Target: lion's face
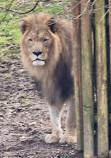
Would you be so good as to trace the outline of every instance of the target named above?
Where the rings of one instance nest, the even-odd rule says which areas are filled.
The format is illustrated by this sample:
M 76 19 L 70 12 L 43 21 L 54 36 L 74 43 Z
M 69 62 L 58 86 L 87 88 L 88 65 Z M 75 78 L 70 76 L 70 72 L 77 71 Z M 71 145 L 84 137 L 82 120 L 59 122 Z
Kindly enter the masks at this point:
M 32 76 L 36 76 L 36 78 L 42 78 L 44 74 L 47 74 L 48 77 L 50 71 L 52 74 L 60 58 L 62 50 L 62 45 L 58 33 L 61 27 L 61 25 L 59 25 L 59 21 L 58 23 L 55 18 L 50 15 L 43 13 L 41 13 L 36 15 L 35 14 L 29 15 L 30 16 L 24 18 L 24 19 L 21 23 L 20 28 L 22 33 L 21 42 L 20 40 L 21 57 L 24 67 Z
M 39 26 L 37 28 L 35 27 L 28 31 L 26 33 L 24 36 L 24 45 L 27 50 L 26 52 L 33 65 L 37 66 L 39 66 L 37 65 L 42 66 L 46 64 L 50 54 L 49 51 L 50 53 L 51 46 L 53 42 L 53 39 L 51 35 L 45 27 Z

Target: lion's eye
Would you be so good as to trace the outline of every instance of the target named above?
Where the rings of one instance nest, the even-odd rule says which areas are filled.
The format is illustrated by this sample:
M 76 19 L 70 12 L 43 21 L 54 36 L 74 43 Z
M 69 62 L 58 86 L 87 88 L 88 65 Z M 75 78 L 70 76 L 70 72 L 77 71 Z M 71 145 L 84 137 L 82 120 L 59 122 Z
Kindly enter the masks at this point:
M 30 38 L 29 41 L 32 42 L 34 40 Z
M 48 40 L 48 38 L 46 38 L 42 40 L 44 41 L 42 42 L 46 43 Z

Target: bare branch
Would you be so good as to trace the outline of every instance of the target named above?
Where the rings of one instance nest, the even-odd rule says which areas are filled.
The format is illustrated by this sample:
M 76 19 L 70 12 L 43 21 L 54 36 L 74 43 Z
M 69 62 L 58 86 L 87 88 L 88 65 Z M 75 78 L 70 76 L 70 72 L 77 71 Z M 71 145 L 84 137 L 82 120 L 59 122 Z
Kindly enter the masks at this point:
M 14 1 L 15 0 L 12 0 L 11 3 L 10 3 L 8 8 L 0 7 L 0 9 L 7 11 L 6 12 L 6 14 L 0 22 L 1 23 L 5 20 L 7 15 L 8 15 L 8 12 L 11 12 L 19 14 L 26 14 L 32 12 L 37 6 L 39 2 L 39 1 L 36 2 L 34 6 L 34 7 L 29 10 L 25 12 L 21 12 L 13 10 L 10 9 L 11 6 Z
M 4 21 L 6 18 L 8 14 L 8 12 L 6 12 L 5 16 L 3 18 L 0 22 L 0 23 Z M 15 0 L 12 0 L 9 5 L 7 9 L 10 9 L 11 6 L 14 1 Z
M 105 17 L 109 12 L 109 9 L 108 9 L 103 16 L 99 22 L 100 24 L 102 22 Z
M 91 0 L 87 0 L 87 2 L 88 3 L 84 4 L 84 9 L 80 14 L 80 15 L 70 18 L 72 19 L 70 20 L 74 19 L 72 20 L 76 19 L 74 20 L 81 18 L 82 15 L 85 14 L 93 14 L 98 11 L 102 9 L 102 8 L 106 8 L 107 10 L 103 18 L 102 16 L 100 22 L 102 21 L 102 18 L 103 20 L 108 13 L 109 11 L 110 8 L 111 10 L 111 6 L 109 5 L 102 6 L 95 9 L 94 7 L 95 3 L 97 0 L 93 0 L 91 3 Z M 34 8 L 29 9 L 28 11 L 22 12 L 11 9 L 12 3 L 16 0 L 12 0 L 7 8 L 3 7 L 0 6 L 0 9 L 4 11 L 5 12 L 7 13 L 5 15 L 0 22 L 1 23 L 5 20 L 9 12 L 11 12 L 17 14 L 22 14 L 20 15 L 25 14 L 32 12 L 35 8 L 36 8 L 39 3 L 40 2 L 42 1 L 38 0 L 37 1 L 33 7 Z M 76 7 L 82 3 L 82 1 L 83 1 L 85 0 L 81 0 L 77 1 L 78 3 L 67 11 L 64 9 L 65 13 L 75 9 Z M 63 12 L 63 10 L 59 12 L 56 14 L 58 15 Z M 87 7 L 88 7 L 89 4 L 91 6 L 89 10 Z M 43 1 L 46 2 L 47 0 L 44 1 L 45 0 L 41 0 Z
M 102 17 L 101 18 L 100 22 L 103 20 L 108 13 L 109 11 L 110 8 L 111 10 L 111 6 L 106 5 L 99 7 L 95 9 L 94 8 L 95 3 L 97 0 L 92 1 L 94 2 L 90 2 L 90 0 L 87 0 L 87 2 L 88 3 L 84 4 L 84 9 L 81 13 L 81 14 L 75 17 L 73 17 L 73 21 L 75 18 L 75 20 L 79 18 L 82 18 L 80 17 L 84 14 L 92 14 L 104 8 L 109 9 L 104 13 L 106 14 Z M 73 6 L 72 10 L 76 8 L 78 4 L 79 5 L 83 0 L 79 1 L 81 2 L 77 2 L 79 3 L 75 6 Z M 92 6 L 90 8 L 90 10 L 87 9 L 87 7 L 88 5 Z

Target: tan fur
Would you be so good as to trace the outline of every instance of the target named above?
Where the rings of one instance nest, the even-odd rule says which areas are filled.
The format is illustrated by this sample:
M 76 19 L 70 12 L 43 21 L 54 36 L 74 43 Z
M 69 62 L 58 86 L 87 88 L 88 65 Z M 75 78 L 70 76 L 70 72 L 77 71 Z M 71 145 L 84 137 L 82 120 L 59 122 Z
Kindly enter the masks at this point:
M 75 123 L 71 123 L 72 119 L 75 119 L 74 110 L 70 110 L 75 106 L 69 106 L 69 112 L 67 122 L 67 130 L 65 136 L 63 136 L 63 134 L 60 121 L 61 121 L 61 110 L 64 103 L 65 102 L 66 102 L 71 98 L 73 98 L 73 86 L 72 63 L 72 55 L 73 51 L 72 40 L 73 39 L 72 34 L 72 26 L 68 23 L 65 21 L 56 19 L 56 18 L 51 15 L 43 13 L 38 13 L 40 14 L 33 14 L 25 18 L 22 22 L 20 27 L 23 35 L 22 36 L 20 44 L 22 61 L 25 68 L 30 74 L 36 78 L 36 79 L 41 81 L 42 88 L 44 93 L 45 93 L 50 105 L 49 108 L 51 121 L 52 123 L 52 134 L 48 135 L 47 135 L 45 139 L 47 143 L 51 143 L 60 140 L 60 142 L 66 142 L 70 143 L 71 142 L 75 142 L 76 138 L 75 137 Z M 68 138 L 70 138 L 70 141 L 69 140 Z M 36 54 L 39 53 L 39 55 Z

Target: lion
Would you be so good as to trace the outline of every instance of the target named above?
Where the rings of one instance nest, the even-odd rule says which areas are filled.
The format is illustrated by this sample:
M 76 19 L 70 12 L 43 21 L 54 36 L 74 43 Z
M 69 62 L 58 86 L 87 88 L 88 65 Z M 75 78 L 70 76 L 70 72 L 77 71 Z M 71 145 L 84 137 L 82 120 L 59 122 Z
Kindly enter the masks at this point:
M 31 74 L 31 76 L 35 77 L 37 81 L 40 81 L 43 93 L 44 93 L 49 103 L 49 109 L 52 128 L 52 133 L 47 135 L 46 135 L 45 139 L 46 143 L 53 143 L 57 142 L 64 143 L 75 143 L 77 138 L 76 137 L 75 113 L 74 98 L 74 86 L 73 63 L 73 44 L 72 25 L 65 21 L 60 19 L 56 18 L 52 15 L 44 13 L 40 13 L 36 14 L 32 14 L 27 17 L 25 17 L 21 23 L 20 27 L 22 34 L 20 43 L 21 53 L 21 57 L 23 64 L 24 68 Z M 66 121 L 66 130 L 64 135 L 61 126 L 61 114 L 64 103 L 68 104 L 68 109 Z

